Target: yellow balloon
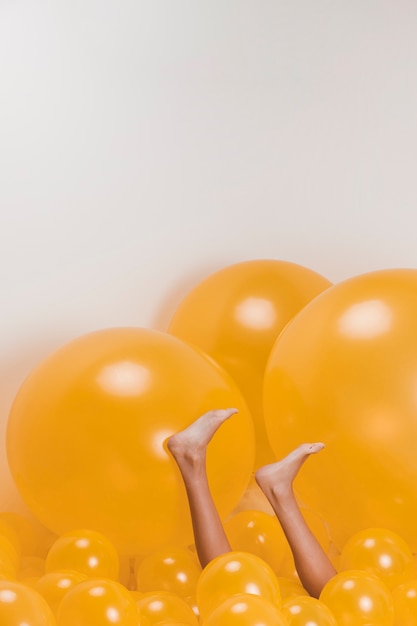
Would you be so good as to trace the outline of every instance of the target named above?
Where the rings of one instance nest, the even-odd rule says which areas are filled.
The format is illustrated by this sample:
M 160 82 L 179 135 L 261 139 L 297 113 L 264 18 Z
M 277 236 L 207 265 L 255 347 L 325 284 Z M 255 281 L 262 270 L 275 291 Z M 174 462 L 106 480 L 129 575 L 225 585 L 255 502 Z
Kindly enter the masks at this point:
M 256 438 L 256 466 L 275 460 L 266 435 L 262 405 L 262 391 L 264 368 L 275 339 L 290 319 L 316 296 L 331 285 L 327 279 L 313 271 L 297 264 L 278 260 L 254 260 L 235 264 L 222 269 L 209 276 L 190 291 L 180 304 L 169 325 L 169 332 L 201 348 L 228 371 L 240 387 L 254 418 Z
M 108 578 L 117 580 L 119 573 L 119 558 L 115 547 L 110 540 L 100 533 L 87 529 L 80 529 L 66 533 L 57 539 L 51 547 L 46 558 L 45 565 L 46 573 L 64 569 L 76 570 L 85 574 L 91 578 Z
M 282 609 L 283 614 L 289 626 L 339 626 L 336 622 L 335 618 L 329 608 L 322 602 L 312 597 L 303 595 L 296 597 L 288 598 L 283 602 Z
M 207 459 L 208 476 L 214 499 L 222 516 L 228 515 L 244 492 L 253 468 L 254 452 L 253 422 L 239 390 L 228 374 L 201 352 L 169 334 L 138 328 L 120 328 L 98 331 L 78 338 L 55 352 L 37 366 L 22 385 L 10 412 L 7 434 L 7 449 L 10 468 L 19 489 L 29 507 L 44 524 L 60 535 L 74 528 L 90 528 L 102 533 L 115 543 L 120 553 L 130 555 L 145 554 L 166 544 L 190 545 L 192 538 L 192 530 L 185 490 L 177 466 L 164 447 L 166 438 L 189 424 L 201 414 L 213 408 L 237 407 L 239 411 L 216 435 L 209 447 Z
M 348 570 L 338 574 L 327 582 L 320 595 L 320 601 L 327 605 L 334 616 L 338 626 L 393 626 L 393 603 L 391 593 L 384 583 L 376 575 L 360 570 Z
M 35 590 L 46 600 L 54 615 L 57 616 L 58 607 L 66 593 L 77 584 L 88 579 L 87 575 L 79 571 L 65 570 L 57 570 L 52 572 L 45 574 L 38 579 L 34 586 Z
M 287 552 L 290 551 L 288 544 L 282 529 L 276 517 L 262 511 L 252 510 L 240 511 L 231 516 L 224 524 L 224 528 L 228 537 L 230 543 L 233 550 L 249 552 L 258 556 L 268 563 L 277 576 L 283 573 L 284 565 L 284 561 L 287 556 Z
M 260 596 L 248 594 L 238 594 L 226 599 L 220 604 L 215 607 L 207 616 L 202 618 L 201 626 L 287 626 L 287 622 L 279 608 L 270 601 Z
M 192 598 L 195 594 L 198 580 L 202 569 L 195 553 L 188 548 L 176 547 L 168 547 L 158 550 L 142 559 L 138 559 L 136 574 L 137 591 L 145 592 L 158 591 L 162 590 L 171 592 L 185 599 Z
M 19 582 L 7 581 L 0 580 L 0 623 L 5 626 L 56 626 L 56 622 L 51 610 L 45 600 L 38 592 Z
M 352 569 L 361 569 L 375 574 L 391 589 L 398 586 L 412 575 L 414 568 L 413 555 L 409 546 L 397 533 L 383 528 L 371 528 L 360 531 L 351 537 L 342 549 L 340 564 L 341 570 Z
M 141 620 L 152 626 L 159 624 L 178 623 L 186 624 L 188 626 L 198 626 L 198 619 L 189 605 L 179 596 L 174 593 L 165 591 L 146 592 L 136 599 L 136 603 L 139 609 Z
M 74 586 L 66 593 L 58 607 L 57 620 L 59 626 L 91 626 L 95 625 L 106 626 L 114 626 L 114 624 L 120 624 L 124 626 L 136 626 L 140 624 L 139 611 L 135 601 L 130 592 L 121 584 L 113 580 L 97 578 L 83 581 Z
M 274 452 L 279 458 L 303 441 L 324 441 L 328 447 L 317 458 L 310 460 L 297 479 L 296 487 L 304 502 L 317 509 L 328 523 L 333 540 L 340 548 L 356 532 L 364 528 L 382 526 L 389 528 L 401 535 L 414 551 L 417 547 L 417 535 L 415 531 L 415 512 L 417 508 L 417 458 L 414 447 L 417 437 L 416 400 L 417 372 L 417 270 L 384 270 L 354 277 L 330 288 L 316 298 L 293 318 L 274 345 L 266 367 L 264 397 L 266 426 Z
M 213 559 L 203 570 L 197 584 L 196 596 L 197 604 L 200 614 L 203 618 L 218 605 L 231 596 L 239 594 L 253 594 L 259 596 L 273 603 L 276 607 L 280 607 L 281 599 L 277 578 L 270 566 L 258 556 L 246 552 L 232 551 Z
M 417 579 L 413 579 L 403 583 L 394 589 L 392 593 L 394 608 L 394 626 L 417 626 Z

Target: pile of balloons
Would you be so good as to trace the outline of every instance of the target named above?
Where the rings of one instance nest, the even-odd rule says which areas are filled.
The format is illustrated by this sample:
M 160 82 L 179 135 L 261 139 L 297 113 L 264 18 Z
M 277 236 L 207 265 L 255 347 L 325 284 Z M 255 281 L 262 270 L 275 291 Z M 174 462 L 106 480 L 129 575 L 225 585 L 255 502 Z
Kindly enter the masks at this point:
M 417 625 L 417 577 L 414 554 L 417 550 L 417 455 L 417 270 L 384 270 L 357 276 L 335 285 L 311 270 L 285 261 L 259 260 L 228 266 L 200 283 L 179 304 L 166 333 L 142 328 L 117 328 L 93 332 L 67 344 L 39 364 L 24 382 L 12 406 L 7 429 L 7 449 L 10 468 L 18 488 L 31 511 L 47 530 L 44 537 L 29 540 L 28 522 L 11 513 L 0 514 L 0 622 L 12 626 L 131 625 L 278 626 Z M 319 599 L 310 598 L 297 580 L 293 560 L 282 531 L 251 480 L 255 468 L 280 458 L 303 441 L 325 441 L 326 449 L 297 477 L 296 492 L 305 518 L 340 573 L 326 584 Z M 233 550 L 201 570 L 195 555 L 186 494 L 178 468 L 166 448 L 166 439 L 211 408 L 238 407 L 238 414 L 222 426 L 208 447 L 207 470 L 211 490 Z

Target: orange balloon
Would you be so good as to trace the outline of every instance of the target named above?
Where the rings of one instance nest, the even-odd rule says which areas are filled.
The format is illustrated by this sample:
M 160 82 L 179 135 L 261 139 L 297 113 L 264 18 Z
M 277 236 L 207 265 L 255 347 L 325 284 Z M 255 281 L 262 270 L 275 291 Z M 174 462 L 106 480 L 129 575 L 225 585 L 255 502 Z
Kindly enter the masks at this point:
M 91 626 L 95 625 L 106 626 L 113 626 L 117 624 L 125 626 L 139 626 L 139 612 L 134 599 L 129 591 L 118 582 L 107 579 L 90 579 L 79 583 L 73 587 L 66 593 L 58 607 L 57 620 L 59 626 Z
M 260 596 L 249 594 L 238 594 L 226 599 L 212 610 L 207 616 L 202 618 L 201 625 L 204 626 L 287 626 L 287 622 L 279 608 L 270 601 Z
M 329 608 L 322 602 L 312 597 L 303 595 L 296 597 L 288 598 L 283 602 L 282 609 L 283 614 L 287 622 L 288 626 L 339 626 L 336 622 L 335 618 Z
M 341 569 L 360 569 L 376 574 L 391 589 L 398 586 L 412 575 L 414 568 L 413 555 L 409 546 L 398 534 L 383 528 L 369 528 L 361 531 L 352 536 L 345 545 L 342 550 L 340 564 Z
M 198 580 L 202 570 L 199 562 L 194 552 L 186 548 L 178 547 L 167 547 L 159 550 L 138 561 L 136 572 L 136 576 L 137 590 L 143 592 L 162 591 L 162 590 L 174 593 L 182 598 L 187 599 L 194 597 L 196 590 Z
M 92 578 L 108 578 L 117 580 L 119 573 L 119 557 L 113 544 L 103 534 L 87 529 L 81 529 L 66 533 L 57 539 L 49 550 L 45 563 L 46 573 L 64 569 L 75 570 L 83 573 Z
M 281 599 L 277 578 L 270 566 L 258 556 L 245 552 L 233 551 L 214 558 L 203 570 L 197 584 L 196 596 L 197 604 L 200 614 L 203 618 L 218 605 L 231 596 L 239 594 L 253 594 L 259 596 L 273 603 L 276 607 L 280 607 Z
M 329 525 L 332 539 L 340 547 L 356 532 L 364 528 L 384 526 L 400 534 L 414 551 L 417 547 L 417 535 L 415 531 L 415 512 L 417 508 L 417 457 L 414 450 L 417 436 L 416 402 L 417 368 L 417 270 L 385 270 L 354 277 L 330 288 L 305 307 L 287 326 L 274 345 L 266 368 L 264 400 L 266 424 L 272 446 L 277 456 L 281 457 L 303 441 L 324 441 L 328 447 L 318 457 L 308 461 L 308 468 L 303 468 L 297 479 L 296 487 L 304 502 L 320 512 Z
M 141 328 L 122 328 L 98 331 L 81 337 L 62 347 L 37 366 L 22 386 L 13 404 L 8 422 L 7 449 L 10 467 L 18 487 L 29 507 L 43 523 L 60 535 L 75 528 L 90 528 L 102 533 L 115 543 L 120 553 L 130 555 L 145 554 L 166 544 L 190 545 L 192 539 L 192 529 L 185 489 L 177 466 L 164 447 L 164 440 L 210 409 L 236 407 L 240 411 L 219 430 L 208 449 L 207 468 L 212 493 L 221 515 L 228 515 L 243 493 L 253 469 L 254 451 L 253 423 L 238 388 L 228 375 L 208 357 L 171 335 Z
M 179 596 L 174 593 L 166 591 L 155 591 L 142 594 L 136 599 L 136 603 L 139 609 L 141 620 L 150 626 L 159 624 L 178 623 L 186 624 L 188 626 L 198 626 L 198 619 L 189 605 Z
M 283 573 L 284 566 L 284 562 L 290 549 L 282 529 L 276 517 L 262 511 L 250 510 L 246 511 L 240 511 L 231 516 L 224 524 L 224 528 L 230 543 L 233 550 L 249 552 L 258 556 L 268 563 L 277 576 Z
M 276 517 L 262 511 L 248 510 L 237 512 L 224 523 L 225 530 L 233 550 L 246 551 L 257 555 L 269 564 L 277 576 L 292 577 L 297 574 L 292 553 L 280 524 Z M 322 520 L 312 511 L 300 505 L 302 513 L 309 526 L 326 553 L 329 551 L 330 542 L 328 532 Z
M 320 601 L 327 605 L 334 616 L 338 626 L 393 626 L 393 603 L 391 593 L 384 583 L 376 575 L 360 570 L 350 570 L 339 573 L 327 582 L 320 595 Z
M 65 570 L 57 570 L 52 572 L 45 574 L 38 579 L 34 586 L 35 590 L 46 600 L 54 615 L 57 615 L 58 608 L 63 598 L 68 592 L 72 588 L 77 584 L 88 579 L 87 575 L 79 571 Z
M 235 264 L 220 270 L 209 276 L 190 291 L 180 304 L 169 325 L 169 332 L 201 348 L 227 370 L 238 384 L 248 404 L 255 422 L 256 453 L 256 465 L 260 466 L 275 459 L 266 435 L 262 404 L 262 391 L 264 370 L 268 356 L 276 338 L 288 321 L 316 296 L 331 285 L 327 279 L 313 271 L 297 264 L 276 260 L 255 260 Z
M 56 626 L 56 621 L 47 603 L 39 593 L 27 586 L 19 582 L 5 581 L 0 580 L 0 623 L 5 626 Z
M 392 593 L 394 608 L 394 626 L 417 626 L 417 579 L 413 579 L 403 583 L 394 589 Z

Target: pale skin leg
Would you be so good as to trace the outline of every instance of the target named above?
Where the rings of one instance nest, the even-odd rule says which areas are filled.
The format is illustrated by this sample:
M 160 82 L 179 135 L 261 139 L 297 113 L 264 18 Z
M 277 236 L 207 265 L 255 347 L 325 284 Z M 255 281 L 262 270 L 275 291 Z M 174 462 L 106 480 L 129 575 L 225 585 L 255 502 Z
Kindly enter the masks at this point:
M 292 484 L 301 467 L 307 458 L 323 449 L 324 444 L 320 443 L 303 444 L 294 450 L 287 456 L 275 463 L 267 465 L 256 472 L 255 477 L 256 481 L 269 501 L 280 523 L 291 549 L 298 575 L 305 589 L 314 597 L 318 598 L 324 585 L 337 573 L 330 560 L 304 520 L 294 494 Z
M 212 559 L 224 553 L 231 551 L 231 547 L 229 543 L 211 495 L 206 470 L 206 450 L 208 444 L 219 427 L 234 414 L 237 413 L 237 409 L 230 409 L 210 411 L 199 418 L 188 427 L 168 439 L 167 446 L 174 458 L 180 470 L 183 479 L 187 494 L 193 527 L 196 550 L 202 567 L 206 566 Z
M 237 411 L 237 409 L 227 409 L 207 412 L 188 427 L 168 439 L 167 446 L 179 467 L 187 493 L 192 521 L 196 548 L 202 567 L 214 558 L 232 550 L 227 538 L 210 492 L 206 470 L 206 452 L 208 444 L 219 427 Z M 317 597 L 324 585 L 336 572 L 327 556 L 308 527 L 301 514 L 292 489 L 292 483 L 301 466 L 308 456 L 322 449 L 323 444 L 303 444 L 282 460 L 260 469 L 256 474 L 256 480 L 270 502 L 280 522 L 293 553 L 295 562 L 302 584 L 310 594 Z

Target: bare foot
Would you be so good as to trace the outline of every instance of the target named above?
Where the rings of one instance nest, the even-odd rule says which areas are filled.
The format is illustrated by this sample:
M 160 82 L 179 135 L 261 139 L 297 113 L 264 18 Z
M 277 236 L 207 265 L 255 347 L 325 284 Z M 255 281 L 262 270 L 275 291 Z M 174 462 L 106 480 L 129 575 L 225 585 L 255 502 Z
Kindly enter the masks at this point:
M 235 408 L 229 408 L 209 411 L 198 418 L 187 427 L 167 439 L 166 445 L 181 469 L 188 464 L 193 464 L 200 459 L 205 459 L 205 452 L 208 444 L 221 424 L 239 411 Z
M 302 444 L 279 461 L 265 466 L 261 468 L 256 472 L 255 477 L 257 483 L 267 497 L 271 494 L 278 496 L 287 494 L 292 488 L 292 484 L 297 474 L 304 462 L 310 455 L 318 452 L 324 448 L 324 443 L 315 443 L 311 444 Z

